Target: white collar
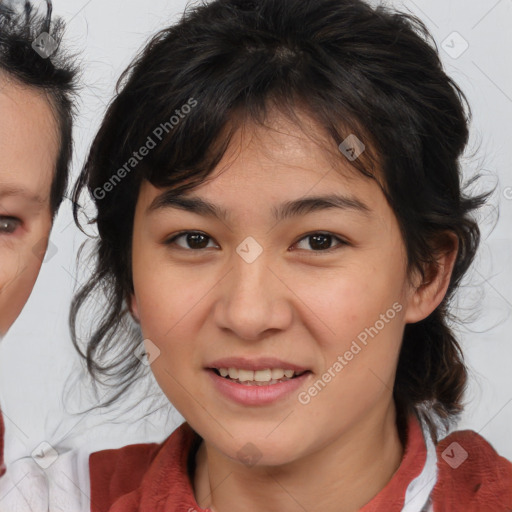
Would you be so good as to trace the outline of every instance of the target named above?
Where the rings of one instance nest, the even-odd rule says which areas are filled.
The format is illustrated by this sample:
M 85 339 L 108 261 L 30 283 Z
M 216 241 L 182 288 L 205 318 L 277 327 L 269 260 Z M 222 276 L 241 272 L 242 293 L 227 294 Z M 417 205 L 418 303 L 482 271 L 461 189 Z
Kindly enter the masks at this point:
M 429 429 L 423 421 L 419 420 L 422 430 L 427 452 L 425 463 L 421 473 L 410 482 L 406 490 L 404 505 L 401 512 L 433 512 L 433 507 L 431 501 L 431 494 L 437 480 L 437 458 L 436 447 L 432 439 Z

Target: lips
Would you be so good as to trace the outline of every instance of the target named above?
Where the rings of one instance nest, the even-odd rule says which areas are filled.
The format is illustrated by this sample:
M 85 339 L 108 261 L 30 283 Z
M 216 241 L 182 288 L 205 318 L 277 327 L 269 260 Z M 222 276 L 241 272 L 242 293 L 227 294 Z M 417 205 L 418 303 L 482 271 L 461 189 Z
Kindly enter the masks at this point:
M 241 382 L 226 377 L 222 377 L 215 369 L 207 368 L 206 372 L 215 390 L 226 399 L 244 406 L 263 406 L 277 403 L 281 403 L 292 396 L 311 378 L 312 372 L 308 371 L 304 371 L 300 375 L 289 378 L 276 381 L 260 382 L 249 381 Z
M 275 402 L 282 402 L 307 381 L 311 377 L 312 373 L 310 369 L 297 363 L 273 357 L 248 358 L 244 357 L 230 357 L 214 360 L 205 365 L 205 369 L 215 389 L 226 398 L 245 406 L 258 406 L 269 405 Z

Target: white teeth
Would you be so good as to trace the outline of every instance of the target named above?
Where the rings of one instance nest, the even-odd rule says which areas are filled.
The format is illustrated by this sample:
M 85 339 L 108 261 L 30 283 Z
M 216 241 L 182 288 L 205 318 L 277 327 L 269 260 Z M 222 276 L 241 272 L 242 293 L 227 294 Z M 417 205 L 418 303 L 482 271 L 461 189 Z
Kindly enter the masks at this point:
M 250 381 L 254 380 L 254 371 L 248 370 L 239 369 L 238 372 L 238 380 L 241 382 Z
M 272 378 L 271 372 L 270 368 L 265 370 L 259 370 L 254 372 L 254 380 L 257 382 L 267 382 L 271 380 Z
M 271 375 L 272 379 L 280 379 L 284 377 L 285 373 L 285 371 L 281 369 L 272 369 L 271 371 Z
M 228 377 L 233 380 L 238 380 L 241 382 L 258 382 L 273 383 L 274 381 L 291 379 L 295 374 L 294 370 L 288 369 L 286 370 L 277 368 L 260 370 L 255 371 L 235 368 L 217 368 L 222 377 Z

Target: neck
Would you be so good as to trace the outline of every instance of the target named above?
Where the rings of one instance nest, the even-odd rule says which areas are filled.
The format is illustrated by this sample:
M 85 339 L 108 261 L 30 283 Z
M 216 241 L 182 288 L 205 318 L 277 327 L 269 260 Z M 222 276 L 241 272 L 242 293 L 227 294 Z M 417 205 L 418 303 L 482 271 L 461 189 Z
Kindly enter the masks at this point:
M 216 512 L 227 512 L 232 510 L 280 512 L 295 512 L 299 509 L 329 512 L 356 512 L 384 488 L 400 465 L 404 450 L 397 431 L 394 403 L 388 409 L 364 418 L 323 449 L 300 459 L 282 466 L 269 466 L 248 468 L 238 462 L 231 460 L 203 442 L 197 451 L 194 484 L 196 501 L 201 508 L 209 508 Z

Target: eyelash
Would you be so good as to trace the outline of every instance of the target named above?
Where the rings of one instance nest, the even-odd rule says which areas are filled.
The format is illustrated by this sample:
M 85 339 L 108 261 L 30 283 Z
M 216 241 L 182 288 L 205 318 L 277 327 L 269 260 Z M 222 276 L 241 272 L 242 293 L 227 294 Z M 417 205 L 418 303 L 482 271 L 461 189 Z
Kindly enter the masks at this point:
M 19 225 L 23 222 L 19 219 L 15 217 L 5 216 L 0 216 L 0 235 L 5 234 L 9 235 L 13 233 Z M 16 225 L 13 230 L 5 229 L 4 228 L 4 223 L 14 222 Z
M 295 245 L 305 239 L 310 238 L 316 235 L 322 235 L 330 237 L 334 240 L 339 241 L 338 245 L 325 250 L 305 250 L 315 255 L 329 254 L 345 246 L 351 245 L 348 242 L 337 236 L 329 232 L 316 231 L 304 235 L 292 245 Z M 203 235 L 210 240 L 214 240 L 204 232 L 196 231 L 183 231 L 164 241 L 164 245 L 170 246 L 174 244 L 176 240 L 187 235 L 192 234 Z M 204 251 L 208 248 L 196 249 L 190 249 L 177 246 L 181 249 L 186 251 L 199 253 Z

